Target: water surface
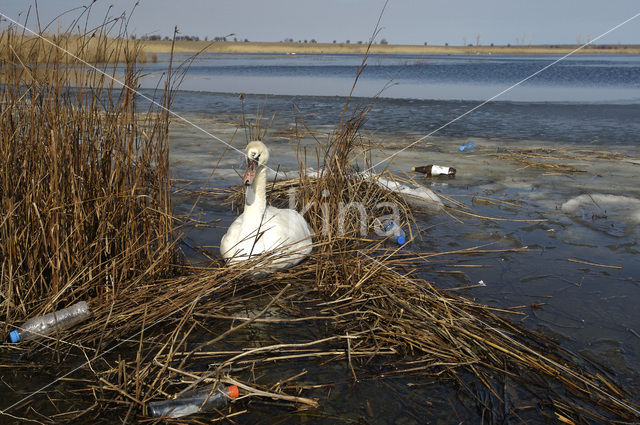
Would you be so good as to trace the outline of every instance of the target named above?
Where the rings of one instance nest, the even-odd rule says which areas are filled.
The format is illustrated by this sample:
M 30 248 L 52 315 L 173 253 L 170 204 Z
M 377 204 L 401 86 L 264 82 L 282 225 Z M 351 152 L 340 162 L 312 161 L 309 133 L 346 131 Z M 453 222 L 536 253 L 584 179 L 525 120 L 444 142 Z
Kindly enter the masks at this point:
M 519 88 L 500 96 L 500 100 L 535 102 L 553 102 L 640 103 L 640 59 L 635 55 L 575 55 L 548 67 L 562 56 L 536 55 L 376 55 L 369 56 L 354 95 L 369 97 L 379 95 L 386 98 L 483 101 L 526 79 Z M 358 67 L 362 62 L 362 56 L 353 54 L 302 54 L 292 55 L 270 54 L 210 54 L 202 54 L 190 67 L 188 75 L 181 88 L 187 90 L 226 93 L 238 92 L 275 95 L 344 96 L 349 93 Z M 151 64 L 147 69 L 157 76 L 166 68 L 161 55 L 159 64 Z

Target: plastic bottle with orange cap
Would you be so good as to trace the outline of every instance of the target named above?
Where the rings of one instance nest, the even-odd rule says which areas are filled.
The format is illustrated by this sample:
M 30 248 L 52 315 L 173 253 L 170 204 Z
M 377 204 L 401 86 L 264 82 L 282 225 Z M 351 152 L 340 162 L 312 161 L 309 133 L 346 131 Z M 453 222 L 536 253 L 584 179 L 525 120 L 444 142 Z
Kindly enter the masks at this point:
M 235 385 L 225 385 L 218 382 L 213 388 L 209 386 L 192 390 L 174 399 L 148 402 L 150 414 L 155 417 L 163 416 L 169 418 L 177 418 L 197 413 L 204 412 L 225 407 L 231 400 L 239 397 L 239 388 Z

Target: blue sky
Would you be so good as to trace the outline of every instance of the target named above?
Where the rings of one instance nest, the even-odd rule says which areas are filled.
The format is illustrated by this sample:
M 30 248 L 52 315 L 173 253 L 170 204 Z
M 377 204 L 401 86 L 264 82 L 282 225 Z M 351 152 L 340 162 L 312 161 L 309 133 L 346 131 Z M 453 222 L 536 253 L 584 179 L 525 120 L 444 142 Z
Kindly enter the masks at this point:
M 390 43 L 409 44 L 442 44 L 459 45 L 479 42 L 483 44 L 574 44 L 590 40 L 614 26 L 640 12 L 640 0 L 539 0 L 535 1 L 513 0 L 390 0 L 381 22 L 381 31 L 377 39 L 386 38 Z M 211 38 L 234 33 L 237 38 L 255 41 L 280 41 L 286 38 L 314 40 L 321 42 L 365 41 L 370 37 L 385 0 L 140 0 L 128 29 L 138 35 L 147 34 L 170 35 L 175 25 L 185 34 Z M 63 11 L 92 3 L 87 0 L 39 0 L 38 7 L 41 22 L 49 22 Z M 640 16 L 598 42 L 610 44 L 640 44 Z M 124 11 L 130 11 L 135 2 L 131 0 L 98 0 L 91 15 L 95 21 L 101 20 L 112 3 L 111 15 L 118 15 Z M 33 1 L 0 0 L 0 12 L 23 22 L 27 8 Z M 32 18 L 30 27 L 36 25 Z M 69 21 L 61 18 L 63 24 Z

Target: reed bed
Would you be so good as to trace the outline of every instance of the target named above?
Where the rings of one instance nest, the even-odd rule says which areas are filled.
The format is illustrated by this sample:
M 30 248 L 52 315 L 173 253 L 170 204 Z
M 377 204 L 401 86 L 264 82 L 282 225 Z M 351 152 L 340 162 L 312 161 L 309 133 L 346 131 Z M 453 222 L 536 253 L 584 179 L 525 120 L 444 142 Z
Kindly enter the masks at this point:
M 6 66 L 12 65 L 17 66 L 21 64 L 55 63 L 67 65 L 78 65 L 83 63 L 98 64 L 130 63 L 134 61 L 138 63 L 144 63 L 148 61 L 147 55 L 141 47 L 141 41 L 118 38 L 110 38 L 102 31 L 97 32 L 89 38 L 77 35 L 67 34 L 60 34 L 56 35 L 42 34 L 50 43 L 37 36 L 19 34 L 12 30 L 8 30 L 0 34 L 0 58 Z
M 24 27 L 35 27 L 34 34 L 13 23 L 0 33 L 0 62 L 4 71 L 13 67 L 22 68 L 26 66 L 35 71 L 39 65 L 46 69 L 75 65 L 83 65 L 88 64 L 100 66 L 106 64 L 136 64 L 145 63 L 148 59 L 141 42 L 128 36 L 127 27 L 136 6 L 131 9 L 127 18 L 127 12 L 115 17 L 105 14 L 101 26 L 90 25 L 93 3 L 79 8 L 81 12 L 74 14 L 72 10 L 62 13 L 74 17 L 65 29 L 58 28 L 57 33 L 50 29 L 57 22 L 41 23 L 37 13 L 37 4 L 27 10 Z M 15 75 L 11 74 L 10 84 L 16 84 Z
M 55 42 L 72 41 L 79 57 L 93 61 L 94 68 L 72 66 L 75 60 L 41 40 L 16 34 L 13 29 L 6 30 L 0 38 L 5 54 L 0 54 L 0 67 L 4 81 L 0 89 L 0 196 L 2 214 L 0 221 L 0 305 L 3 332 L 12 324 L 64 307 L 78 300 L 87 300 L 94 306 L 107 305 L 117 299 L 137 280 L 169 275 L 176 261 L 175 227 L 171 211 L 168 154 L 168 114 L 152 105 L 145 116 L 140 115 L 137 95 L 115 83 L 114 78 L 136 88 L 140 75 L 137 59 L 140 46 L 133 44 L 106 44 L 108 28 L 104 27 L 87 36 L 63 34 Z M 126 62 L 120 67 L 93 55 L 94 48 L 109 56 L 117 51 Z M 169 83 L 164 91 L 157 94 L 158 100 L 168 105 L 172 89 Z

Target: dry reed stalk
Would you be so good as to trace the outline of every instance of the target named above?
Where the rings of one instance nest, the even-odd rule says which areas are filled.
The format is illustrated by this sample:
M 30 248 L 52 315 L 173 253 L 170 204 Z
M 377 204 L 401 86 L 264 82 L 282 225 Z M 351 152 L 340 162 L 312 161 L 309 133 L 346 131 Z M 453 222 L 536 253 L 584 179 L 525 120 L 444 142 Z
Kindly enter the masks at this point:
M 627 157 L 623 154 L 597 151 L 586 149 L 541 148 L 521 149 L 513 148 L 501 149 L 497 152 L 489 154 L 501 160 L 508 160 L 517 162 L 521 164 L 526 168 L 537 168 L 549 171 L 564 173 L 585 172 L 585 171 L 563 162 L 568 160 L 584 162 L 595 161 L 618 161 Z

